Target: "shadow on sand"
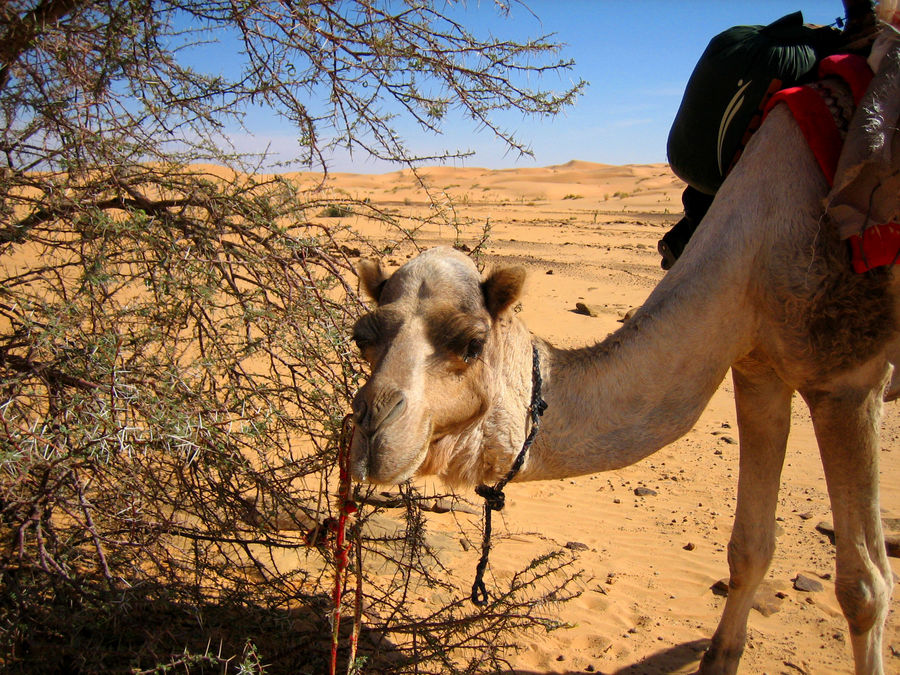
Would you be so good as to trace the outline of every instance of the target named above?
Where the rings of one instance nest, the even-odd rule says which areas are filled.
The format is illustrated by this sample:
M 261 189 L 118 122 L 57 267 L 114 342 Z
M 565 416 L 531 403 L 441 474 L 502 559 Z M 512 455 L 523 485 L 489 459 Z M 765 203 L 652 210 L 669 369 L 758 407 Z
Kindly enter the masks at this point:
M 587 672 L 592 672 L 598 675 L 668 675 L 684 672 L 685 666 L 695 662 L 699 668 L 699 660 L 703 652 L 709 645 L 709 639 L 703 639 L 680 644 L 653 654 L 632 665 L 612 671 L 600 670 L 587 671 L 584 669 L 567 671 L 566 675 L 583 675 Z M 515 675 L 546 675 L 535 671 L 517 670 Z
M 327 673 L 331 655 L 330 598 L 326 594 L 297 595 L 293 609 L 242 602 L 200 600 L 197 604 L 174 598 L 175 584 L 152 587 L 148 584 L 139 589 L 133 588 L 97 602 L 85 601 L 85 595 L 65 595 L 65 589 L 30 601 L 0 598 L 0 623 L 12 624 L 19 636 L 6 636 L 7 654 L 0 648 L 0 672 L 12 675 L 84 675 L 90 673 L 165 672 L 190 673 L 259 672 L 263 666 L 270 675 L 317 675 Z M 367 673 L 390 673 L 410 659 L 378 632 L 363 629 L 359 641 L 359 655 L 367 658 Z M 346 649 L 350 639 L 351 620 L 342 621 L 338 672 L 347 672 Z

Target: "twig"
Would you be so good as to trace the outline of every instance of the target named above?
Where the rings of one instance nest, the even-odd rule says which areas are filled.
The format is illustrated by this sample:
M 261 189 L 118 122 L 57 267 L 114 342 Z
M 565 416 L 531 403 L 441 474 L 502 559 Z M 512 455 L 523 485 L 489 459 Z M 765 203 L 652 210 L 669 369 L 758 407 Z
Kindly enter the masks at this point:
M 103 575 L 107 582 L 111 591 L 114 590 L 114 583 L 113 576 L 108 565 L 106 556 L 102 546 L 98 532 L 90 512 L 90 507 L 84 494 L 83 487 L 76 471 L 72 470 L 72 477 L 78 497 L 80 506 L 85 517 L 85 522 L 90 533 L 95 547 Z

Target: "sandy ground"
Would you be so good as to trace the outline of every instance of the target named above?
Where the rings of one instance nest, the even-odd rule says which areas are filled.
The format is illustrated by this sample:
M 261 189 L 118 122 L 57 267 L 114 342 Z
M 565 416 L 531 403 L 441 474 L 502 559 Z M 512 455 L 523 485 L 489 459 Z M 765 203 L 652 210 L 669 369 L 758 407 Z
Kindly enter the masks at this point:
M 681 439 L 628 469 L 566 480 L 513 484 L 507 488 L 507 505 L 497 523 L 488 584 L 504 582 L 539 552 L 569 544 L 585 574 L 579 598 L 551 609 L 570 629 L 523 636 L 521 651 L 510 659 L 519 673 L 616 673 L 620 675 L 694 672 L 725 602 L 710 588 L 727 574 L 726 550 L 735 502 L 739 449 L 730 376 L 725 379 L 695 427 Z M 617 328 L 624 311 L 640 304 L 663 275 L 655 243 L 679 217 L 681 185 L 664 165 L 616 167 L 574 161 L 563 166 L 503 171 L 443 168 L 426 171 L 428 183 L 448 202 L 452 198 L 461 217 L 492 227 L 485 263 L 524 265 L 530 273 L 520 315 L 533 332 L 559 345 L 576 346 L 596 341 Z M 760 610 L 753 609 L 741 672 L 776 675 L 851 673 L 853 669 L 846 626 L 834 596 L 833 544 L 815 526 L 831 518 L 826 488 L 808 413 L 801 399 L 795 397 L 792 428 L 779 503 L 777 549 Z M 407 171 L 380 176 L 332 175 L 330 186 L 398 214 L 432 209 Z M 881 466 L 882 506 L 885 517 L 900 517 L 900 402 L 885 405 Z M 428 514 L 434 531 L 445 534 L 442 561 L 458 576 L 463 594 L 470 585 L 478 553 L 462 543 L 458 521 L 450 514 Z M 900 672 L 900 592 L 895 592 L 885 638 L 885 672 Z M 423 244 L 454 243 L 452 228 L 433 226 L 419 232 Z M 386 234 L 382 227 L 352 216 L 347 223 L 374 236 Z M 821 583 L 821 591 L 797 591 L 793 581 L 800 573 Z M 386 259 L 388 266 L 401 264 L 411 252 L 401 247 Z M 597 317 L 574 312 L 577 301 L 594 307 Z M 475 532 L 480 518 L 457 514 Z M 479 235 L 470 230 L 461 240 L 473 246 Z M 637 497 L 636 487 L 649 487 L 654 493 Z M 443 487 L 423 481 L 425 490 L 441 491 Z M 900 570 L 900 559 L 890 559 L 896 575 Z M 462 494 L 476 504 L 475 494 Z

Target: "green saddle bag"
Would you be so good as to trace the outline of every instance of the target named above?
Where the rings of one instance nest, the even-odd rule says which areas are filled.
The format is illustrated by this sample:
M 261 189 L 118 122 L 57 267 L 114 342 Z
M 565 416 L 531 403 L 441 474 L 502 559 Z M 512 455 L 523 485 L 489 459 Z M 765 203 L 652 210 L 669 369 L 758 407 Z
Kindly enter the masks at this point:
M 777 90 L 806 82 L 814 76 L 817 62 L 835 49 L 841 34 L 836 28 L 805 26 L 801 12 L 794 12 L 767 26 L 751 25 L 732 27 L 713 38 L 700 58 L 690 78 L 668 137 L 667 154 L 672 171 L 689 185 L 704 193 L 715 194 L 730 169 L 737 160 L 750 135 L 760 123 L 762 109 L 767 99 Z

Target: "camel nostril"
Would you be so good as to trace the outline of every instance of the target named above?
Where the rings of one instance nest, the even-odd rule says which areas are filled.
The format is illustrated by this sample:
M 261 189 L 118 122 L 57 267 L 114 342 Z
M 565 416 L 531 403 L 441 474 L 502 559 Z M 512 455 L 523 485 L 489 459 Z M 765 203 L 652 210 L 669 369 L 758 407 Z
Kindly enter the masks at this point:
M 397 391 L 385 401 L 382 407 L 383 415 L 376 425 L 376 429 L 388 424 L 401 414 L 405 410 L 407 403 L 405 395 L 401 391 Z
M 364 428 L 368 428 L 368 406 L 363 396 L 357 395 L 352 404 L 352 407 L 354 415 L 354 419 L 357 425 Z
M 372 395 L 358 395 L 353 404 L 354 417 L 359 430 L 368 435 L 372 435 L 384 426 L 392 422 L 406 410 L 407 400 L 405 394 L 399 389 L 392 390 L 382 390 Z

